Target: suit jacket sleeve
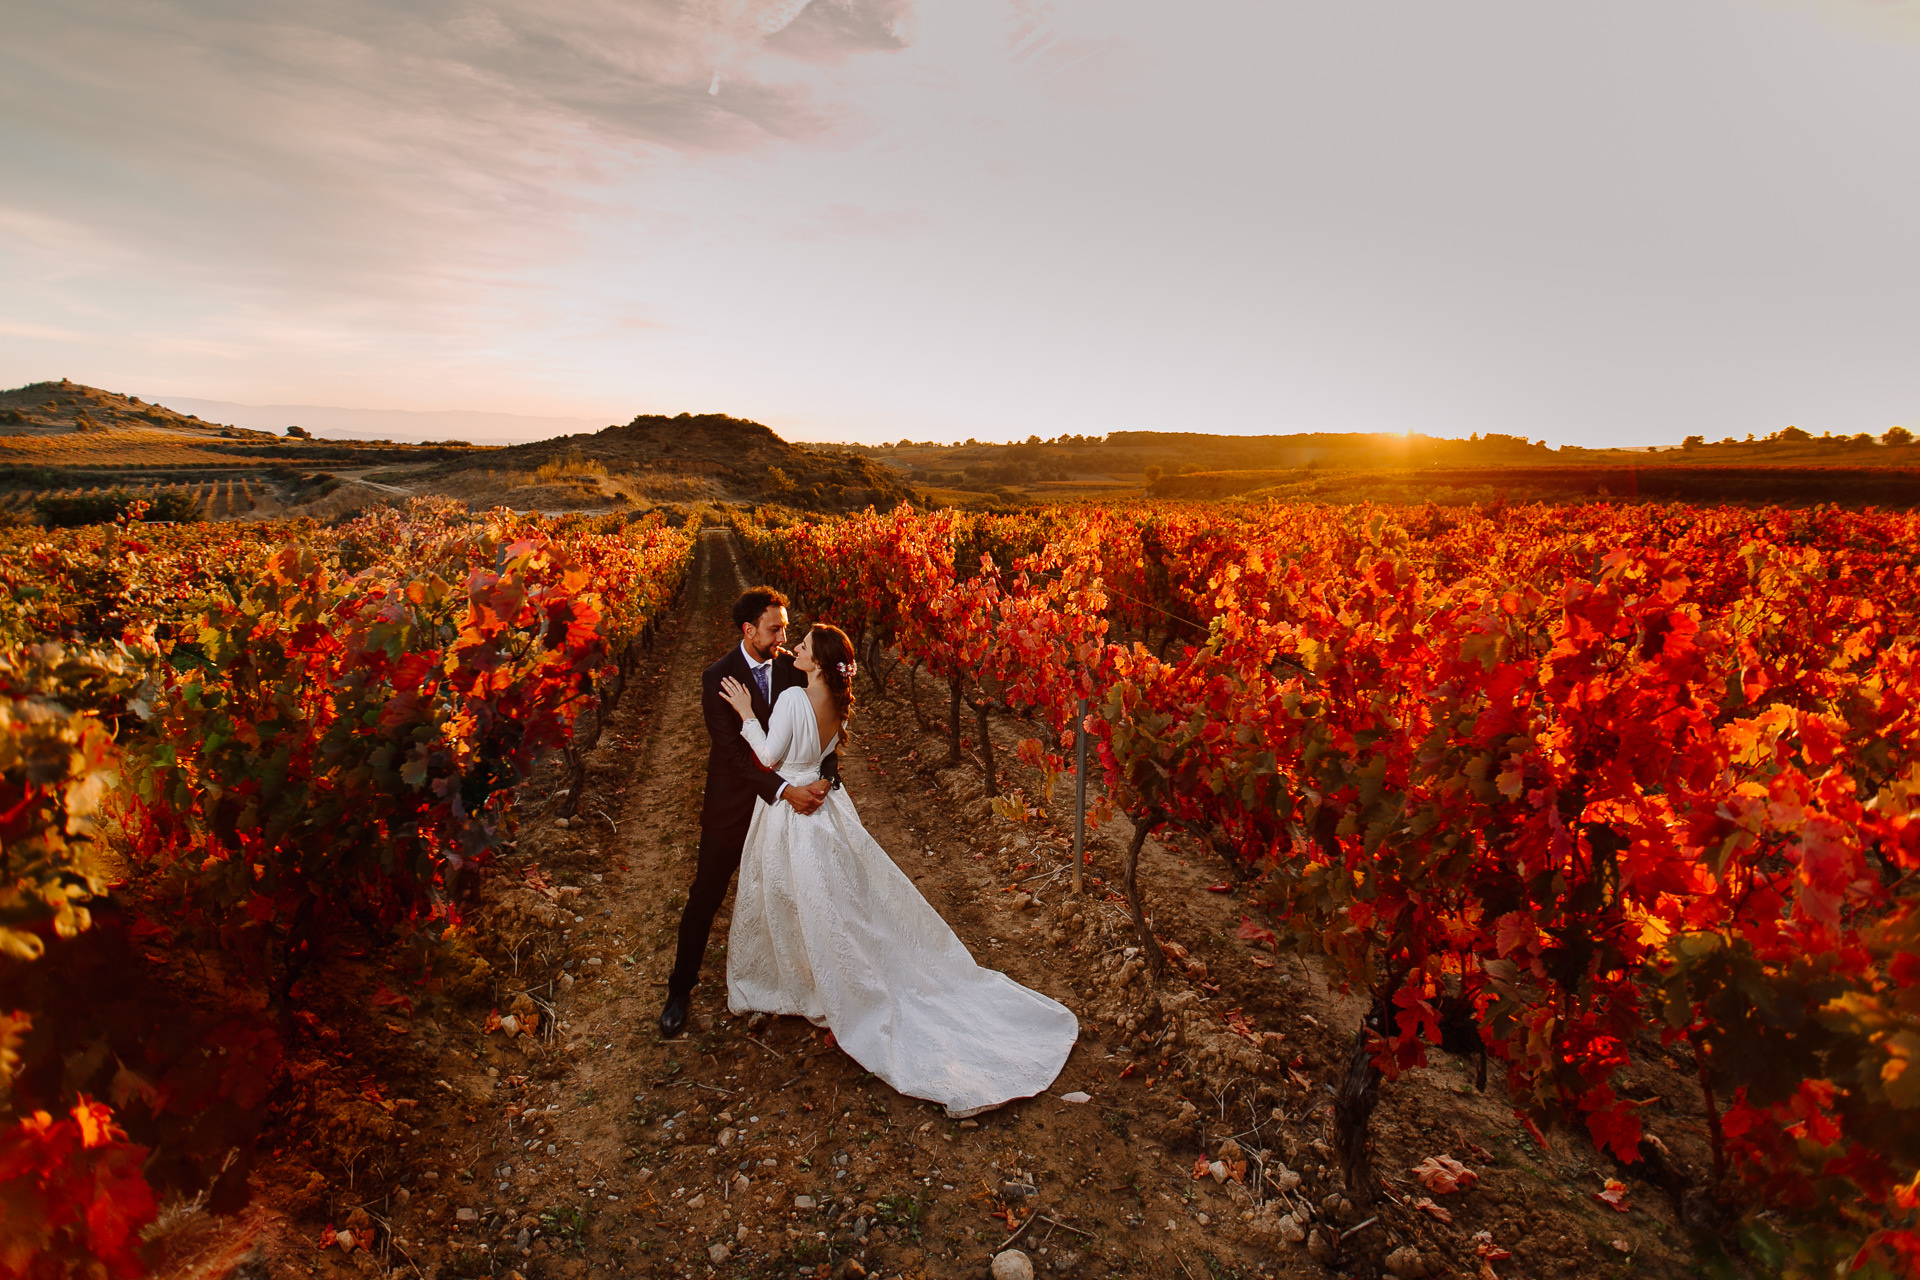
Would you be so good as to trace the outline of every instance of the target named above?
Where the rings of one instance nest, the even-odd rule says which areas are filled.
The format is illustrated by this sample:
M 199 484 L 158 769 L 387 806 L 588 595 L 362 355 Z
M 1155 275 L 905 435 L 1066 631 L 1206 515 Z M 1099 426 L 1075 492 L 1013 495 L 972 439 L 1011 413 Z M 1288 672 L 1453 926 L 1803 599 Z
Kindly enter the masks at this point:
M 740 718 L 730 705 L 721 699 L 719 689 L 720 673 L 710 672 L 702 675 L 702 706 L 706 727 L 718 751 L 721 771 L 771 805 L 777 801 L 786 784 L 779 775 L 761 768 L 750 746 L 742 735 Z

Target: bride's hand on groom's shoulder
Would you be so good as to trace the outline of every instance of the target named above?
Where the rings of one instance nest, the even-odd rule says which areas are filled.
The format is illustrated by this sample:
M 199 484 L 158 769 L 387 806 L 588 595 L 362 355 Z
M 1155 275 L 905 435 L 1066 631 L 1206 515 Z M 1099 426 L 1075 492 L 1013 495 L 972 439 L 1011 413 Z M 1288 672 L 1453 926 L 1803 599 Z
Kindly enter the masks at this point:
M 745 684 L 734 677 L 725 677 L 720 681 L 719 696 L 739 714 L 743 722 L 753 714 L 751 696 Z

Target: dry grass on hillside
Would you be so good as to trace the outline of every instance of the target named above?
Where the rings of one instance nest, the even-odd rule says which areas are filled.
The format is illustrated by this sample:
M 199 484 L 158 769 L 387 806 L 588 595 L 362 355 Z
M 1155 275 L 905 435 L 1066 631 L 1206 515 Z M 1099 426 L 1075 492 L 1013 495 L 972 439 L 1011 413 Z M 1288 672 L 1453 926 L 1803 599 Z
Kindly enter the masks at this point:
M 244 467 L 273 465 L 274 459 L 237 456 L 196 447 L 195 435 L 175 431 L 152 429 L 79 431 L 62 434 L 10 435 L 0 437 L 0 465 L 35 466 Z

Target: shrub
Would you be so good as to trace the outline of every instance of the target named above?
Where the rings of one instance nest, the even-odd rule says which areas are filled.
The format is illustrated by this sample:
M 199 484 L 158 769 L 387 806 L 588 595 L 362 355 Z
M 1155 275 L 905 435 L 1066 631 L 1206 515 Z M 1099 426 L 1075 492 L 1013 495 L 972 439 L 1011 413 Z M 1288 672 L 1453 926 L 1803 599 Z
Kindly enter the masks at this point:
M 585 458 L 577 446 L 571 446 L 562 458 L 540 465 L 536 470 L 536 475 L 540 483 L 552 483 L 565 479 L 584 480 L 590 485 L 608 474 L 604 464 L 598 460 Z

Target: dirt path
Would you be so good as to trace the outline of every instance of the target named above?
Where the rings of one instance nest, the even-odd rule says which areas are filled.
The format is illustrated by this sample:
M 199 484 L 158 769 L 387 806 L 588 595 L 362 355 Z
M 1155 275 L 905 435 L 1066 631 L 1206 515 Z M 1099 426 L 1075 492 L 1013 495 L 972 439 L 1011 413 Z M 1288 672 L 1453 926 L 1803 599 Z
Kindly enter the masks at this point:
M 842 774 L 867 826 L 982 961 L 1068 1004 L 1082 1018 L 1082 1039 L 1049 1093 L 961 1123 L 874 1080 L 801 1019 L 735 1019 L 724 1008 L 726 909 L 717 921 L 686 1036 L 663 1043 L 655 1030 L 681 905 L 692 874 L 707 742 L 697 704 L 699 671 L 733 641 L 726 611 L 745 581 L 730 533 L 707 529 L 684 600 L 600 741 L 577 817 L 563 825 L 541 814 L 559 771 L 533 779 L 516 858 L 494 878 L 474 928 L 498 1010 L 532 1035 L 486 1029 L 482 1012 L 432 1040 L 440 1056 L 398 1184 L 379 1201 L 393 1273 L 437 1280 L 472 1276 L 979 1277 L 1010 1236 L 1042 1275 L 1217 1277 L 1478 1273 L 1473 1232 L 1517 1254 L 1496 1275 L 1680 1274 L 1669 1216 L 1617 1217 L 1590 1202 L 1604 1175 L 1590 1149 L 1569 1143 L 1550 1155 L 1529 1144 L 1497 1092 L 1475 1093 L 1468 1064 L 1446 1057 L 1388 1087 L 1375 1129 L 1389 1196 L 1368 1207 L 1345 1202 L 1322 1139 L 1330 1090 L 1358 1014 L 1303 965 L 1268 958 L 1233 936 L 1244 904 L 1211 888 L 1219 866 L 1150 844 L 1142 863 L 1157 933 L 1191 952 L 1158 986 L 1145 974 L 1123 906 L 1096 878 L 1117 873 L 1121 827 L 1095 834 L 1087 896 L 1067 892 L 1067 834 L 1043 818 L 1016 825 L 991 814 L 976 763 L 942 771 L 944 741 L 917 723 L 900 688 L 880 698 L 865 675 Z M 1445 1198 L 1451 1224 L 1413 1206 L 1427 1192 L 1404 1176 L 1414 1162 L 1447 1153 L 1480 1171 L 1479 1189 Z M 327 1248 L 301 1257 L 302 1270 L 378 1270 L 375 1256 Z M 923 679 L 921 706 L 945 705 Z M 1227 1176 L 1194 1173 L 1202 1155 Z

